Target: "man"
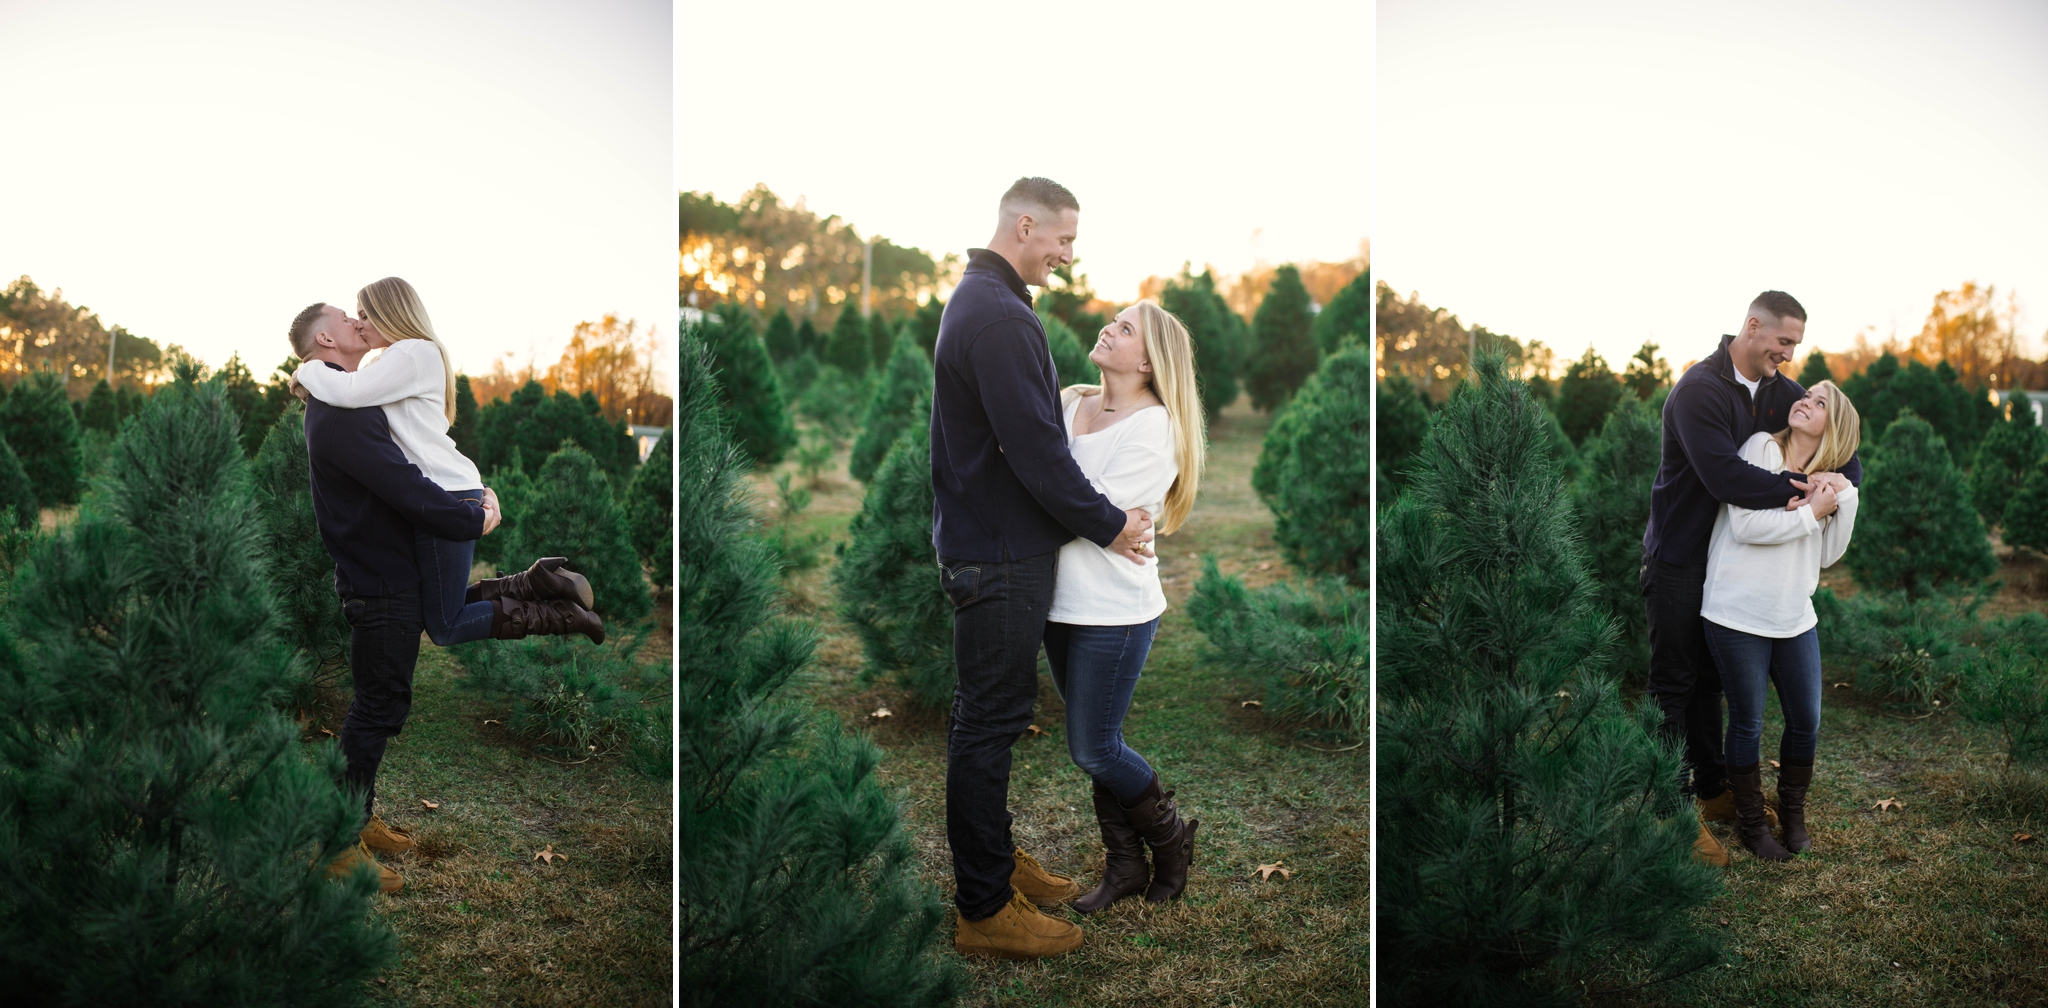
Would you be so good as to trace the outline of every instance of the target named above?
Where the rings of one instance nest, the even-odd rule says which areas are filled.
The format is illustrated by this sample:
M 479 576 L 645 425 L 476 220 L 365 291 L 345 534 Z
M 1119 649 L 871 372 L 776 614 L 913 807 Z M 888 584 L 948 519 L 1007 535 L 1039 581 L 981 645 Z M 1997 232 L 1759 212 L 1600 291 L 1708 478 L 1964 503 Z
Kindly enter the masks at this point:
M 955 607 L 954 648 L 958 682 L 948 738 L 947 822 L 956 880 L 956 949 L 964 954 L 1029 959 L 1069 952 L 1083 941 L 1080 928 L 1038 912 L 1080 895 L 1072 879 L 1047 872 L 1012 842 L 1007 797 L 1012 744 L 1030 723 L 1038 687 L 1037 660 L 1052 595 L 1058 549 L 1080 536 L 1142 565 L 1150 555 L 1151 517 L 1140 510 L 1120 511 L 1090 485 L 1070 456 L 1059 406 L 1057 375 L 1027 285 L 1044 287 L 1053 270 L 1072 261 L 1080 208 L 1071 191 L 1045 178 L 1024 178 L 1000 200 L 998 228 L 987 249 L 974 249 L 942 317 L 936 347 L 931 433 L 934 533 L 942 583 Z
M 1781 291 L 1765 291 L 1750 304 L 1738 334 L 1722 337 L 1718 350 L 1688 369 L 1672 389 L 1663 408 L 1662 459 L 1653 488 L 1640 579 L 1647 609 L 1652 657 L 1646 690 L 1661 708 L 1664 737 L 1683 746 L 1702 822 L 1694 850 L 1703 861 L 1725 868 L 1730 860 L 1725 848 L 1708 832 L 1704 821 L 1737 821 L 1723 756 L 1722 686 L 1708 649 L 1701 614 L 1709 536 L 1723 503 L 1756 510 L 1807 504 L 1809 493 L 1832 494 L 1827 484 L 1800 473 L 1772 474 L 1739 458 L 1740 446 L 1757 431 L 1776 432 L 1788 425 L 1789 410 L 1806 390 L 1779 371 L 1803 339 L 1806 311 L 1793 297 Z M 1802 795 L 1810 768 L 1781 767 L 1780 789 L 1797 788 Z M 1853 457 L 1840 475 L 1860 485 L 1861 461 Z
M 353 694 L 339 739 L 346 761 L 344 786 L 363 795 L 365 820 L 357 848 L 329 867 L 338 875 L 375 860 L 370 849 L 396 853 L 411 849 L 414 841 L 373 814 L 375 779 L 389 740 L 400 732 L 408 713 L 423 624 L 414 530 L 451 540 L 473 540 L 495 529 L 502 517 L 495 494 L 486 487 L 480 497 L 457 497 L 427 479 L 394 443 L 382 408 L 340 409 L 308 398 L 305 421 L 313 507 L 324 545 L 335 564 L 336 587 L 351 627 L 350 654 Z M 560 599 L 574 589 L 559 579 L 546 559 L 527 572 L 472 585 L 470 590 L 495 606 L 492 637 L 517 639 L 531 633 L 581 632 L 597 618 Z M 358 323 L 337 307 L 315 303 L 294 318 L 289 336 L 295 355 L 354 372 L 371 348 Z M 378 863 L 382 889 L 386 894 L 403 887 L 401 876 Z

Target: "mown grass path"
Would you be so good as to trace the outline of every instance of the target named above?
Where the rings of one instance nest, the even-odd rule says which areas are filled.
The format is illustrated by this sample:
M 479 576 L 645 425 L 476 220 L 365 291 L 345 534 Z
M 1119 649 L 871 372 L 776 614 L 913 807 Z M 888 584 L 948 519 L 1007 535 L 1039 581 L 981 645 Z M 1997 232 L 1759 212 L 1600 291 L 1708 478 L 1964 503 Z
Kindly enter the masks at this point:
M 1160 540 L 1161 569 L 1170 604 L 1125 725 L 1126 740 L 1160 771 L 1164 787 L 1176 790 L 1182 815 L 1201 820 L 1195 864 L 1185 898 L 1157 908 L 1131 898 L 1092 918 L 1068 912 L 1086 931 L 1085 945 L 1070 955 L 1029 963 L 965 960 L 971 990 L 961 1003 L 976 1006 L 1361 1005 L 1367 997 L 1369 755 L 1365 747 L 1325 753 L 1362 740 L 1301 733 L 1240 704 L 1259 695 L 1253 681 L 1203 661 L 1204 640 L 1182 611 L 1201 567 L 1189 554 L 1215 553 L 1226 571 L 1263 585 L 1288 573 L 1271 539 L 1272 518 L 1248 486 L 1268 420 L 1238 402 L 1213 429 L 1210 469 L 1196 509 L 1184 530 Z M 862 682 L 859 640 L 832 614 L 829 554 L 820 567 L 791 576 L 796 608 L 824 621 L 828 635 L 809 688 L 852 729 L 869 732 L 887 753 L 879 773 L 904 796 L 908 828 L 920 852 L 924 876 L 951 896 L 950 860 L 944 836 L 945 713 L 915 705 L 893 682 Z M 1047 733 L 1017 742 L 1011 794 L 1017 840 L 1050 869 L 1072 874 L 1087 888 L 1099 880 L 1103 856 L 1084 777 L 1066 752 L 1063 704 L 1043 675 L 1035 723 Z M 842 539 L 863 488 L 845 479 L 843 455 L 795 525 Z M 1294 875 L 1259 880 L 1257 866 L 1282 861 Z M 764 498 L 774 497 L 769 473 L 758 478 Z M 941 945 L 952 955 L 950 918 Z M 884 705 L 893 713 L 885 720 L 869 716 Z

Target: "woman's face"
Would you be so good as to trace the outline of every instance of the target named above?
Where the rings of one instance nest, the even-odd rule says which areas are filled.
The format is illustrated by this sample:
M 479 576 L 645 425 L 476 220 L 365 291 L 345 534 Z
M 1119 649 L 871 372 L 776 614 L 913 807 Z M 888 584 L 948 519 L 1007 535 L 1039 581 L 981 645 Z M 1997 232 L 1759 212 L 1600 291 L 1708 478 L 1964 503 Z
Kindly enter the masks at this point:
M 383 348 L 391 345 L 391 340 L 383 334 L 376 326 L 369 313 L 360 302 L 357 314 L 360 321 L 361 334 L 371 348 Z
M 1808 391 L 1804 397 L 1796 402 L 1790 411 L 1789 424 L 1795 431 L 1819 439 L 1825 432 L 1827 421 L 1827 406 L 1822 390 L 1815 388 Z
M 1147 358 L 1143 339 L 1138 330 L 1137 310 L 1135 306 L 1121 313 L 1100 331 L 1097 342 L 1089 354 L 1089 359 L 1105 372 L 1123 374 L 1138 372 L 1149 373 L 1152 369 Z

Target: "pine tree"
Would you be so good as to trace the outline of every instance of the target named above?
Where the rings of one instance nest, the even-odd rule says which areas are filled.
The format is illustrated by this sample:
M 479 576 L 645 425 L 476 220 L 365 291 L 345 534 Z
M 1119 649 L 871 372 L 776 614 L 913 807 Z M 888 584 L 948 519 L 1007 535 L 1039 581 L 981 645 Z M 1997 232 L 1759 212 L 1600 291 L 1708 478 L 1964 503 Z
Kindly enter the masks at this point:
M 2011 397 L 2009 418 L 1993 423 L 1980 442 L 1969 475 L 1971 502 L 1986 523 L 2000 522 L 2010 499 L 2020 488 L 2028 472 L 2048 450 L 2048 437 L 2037 424 L 2028 398 L 2022 390 Z
M 1315 317 L 1313 332 L 1319 352 L 1325 356 L 1336 353 L 1345 339 L 1354 337 L 1362 341 L 1370 340 L 1372 316 L 1376 307 L 1369 269 L 1349 282 Z
M 672 555 L 673 537 L 673 428 L 665 429 L 632 481 L 625 506 L 627 520 L 635 550 L 649 570 L 657 590 L 670 587 L 673 577 Z
M 1189 331 L 1194 353 L 1197 381 L 1207 420 L 1213 422 L 1222 408 L 1237 398 L 1245 340 L 1243 322 L 1216 291 L 1213 273 L 1207 270 L 1199 276 L 1191 275 L 1185 265 L 1180 276 L 1166 285 L 1160 296 L 1161 306 L 1180 319 Z
M 920 305 L 910 320 L 918 344 L 928 358 L 934 358 L 936 342 L 942 317 L 944 304 L 934 295 Z
M 266 435 L 282 410 L 284 403 L 266 395 L 264 386 L 257 382 L 249 368 L 236 353 L 210 380 L 223 384 L 229 401 L 240 419 L 243 448 L 246 456 L 253 459 L 260 448 Z
M 1245 382 L 1255 408 L 1269 411 L 1285 403 L 1317 367 L 1317 350 L 1311 331 L 1313 320 L 1309 296 L 1296 267 L 1290 264 L 1278 267 L 1252 322 L 1253 351 L 1246 369 Z
M 105 379 L 101 379 L 90 392 L 80 418 L 81 426 L 85 429 L 99 430 L 110 435 L 118 433 L 120 417 L 119 406 L 112 388 Z
M 568 567 L 588 577 L 595 597 L 595 611 L 608 620 L 633 621 L 647 614 L 652 606 L 638 555 L 634 550 L 624 514 L 605 475 L 594 458 L 573 443 L 566 443 L 540 467 L 528 505 L 504 549 L 503 570 L 524 570 L 542 556 L 568 557 Z
M 816 355 L 807 350 L 795 355 L 779 369 L 778 376 L 787 401 L 794 407 L 800 409 L 800 404 L 821 372 L 822 366 Z
M 296 402 L 271 427 L 254 461 L 254 497 L 263 537 L 262 555 L 277 600 L 278 636 L 303 657 L 304 673 L 296 700 L 309 702 L 310 686 L 331 682 L 346 672 L 351 631 L 335 595 L 334 564 L 321 539 L 311 497 L 309 455 L 304 434 L 304 407 Z
M 1866 467 L 1855 533 L 1845 558 L 1856 580 L 1865 587 L 1886 591 L 1904 591 L 1913 599 L 1975 587 L 1998 569 L 1982 522 L 1967 498 L 1963 478 L 1933 426 L 1907 410 L 1886 430 L 1877 453 Z
M 1623 397 L 1624 389 L 1601 355 L 1589 347 L 1584 356 L 1570 365 L 1561 383 L 1556 411 L 1558 421 L 1574 446 L 1578 445 L 1602 427 L 1607 416 Z
M 841 617 L 853 626 L 863 642 L 866 680 L 893 674 L 916 700 L 938 708 L 952 702 L 955 680 L 952 646 L 952 607 L 935 574 L 936 554 L 932 543 L 933 495 L 930 472 L 929 392 L 915 398 L 909 419 L 869 486 L 861 510 L 848 529 L 848 543 L 833 576 Z
M 852 448 L 848 470 L 851 477 L 864 483 L 870 480 L 903 430 L 912 425 L 915 406 L 918 396 L 929 396 L 933 390 L 934 373 L 932 364 L 907 330 L 899 335 L 881 379 L 868 403 L 862 432 Z
M 722 322 L 707 328 L 705 335 L 711 346 L 728 410 L 732 412 L 735 435 L 759 466 L 774 465 L 798 440 L 777 376 L 746 314 L 737 308 L 726 311 Z
M 1583 538 L 1587 545 L 1598 608 L 1617 617 L 1619 637 L 1615 657 L 1618 672 L 1629 681 L 1641 681 L 1647 676 L 1649 656 L 1645 611 L 1639 581 L 1643 538 L 1649 515 L 1651 489 L 1661 462 L 1662 442 L 1661 417 L 1642 400 L 1627 396 L 1607 419 L 1600 433 L 1583 445 L 1579 477 L 1573 487 Z
M 1100 371 L 1088 357 L 1093 341 L 1084 342 L 1066 323 L 1055 316 L 1040 315 L 1048 341 L 1049 351 L 1056 369 L 1058 385 L 1062 388 L 1075 384 L 1098 384 L 1101 380 Z
M 1625 388 L 1641 401 L 1648 401 L 1661 389 L 1669 387 L 1672 383 L 1672 371 L 1669 362 L 1658 356 L 1659 347 L 1655 343 L 1645 342 L 1627 363 L 1621 381 Z
M 1429 417 L 1427 402 L 1406 375 L 1397 370 L 1380 383 L 1377 402 L 1376 436 L 1379 471 L 1396 492 L 1405 484 L 1405 472 L 1412 456 L 1419 449 L 1427 428 Z M 1384 496 L 1380 501 L 1381 507 L 1390 502 Z
M 1808 354 L 1798 378 L 1800 385 L 1809 389 L 1819 382 L 1832 379 L 1832 372 L 1822 351 L 1816 348 Z
M 524 468 L 523 451 L 515 446 L 504 467 L 491 472 L 486 477 L 486 484 L 498 497 L 502 517 L 499 525 L 493 532 L 478 539 L 474 548 L 474 558 L 492 563 L 502 573 L 517 572 L 506 561 L 507 549 L 517 536 L 517 529 L 533 508 L 536 489 L 535 484 Z
M 811 318 L 806 316 L 798 326 L 796 336 L 796 345 L 800 353 L 808 353 L 822 362 L 826 349 L 826 343 L 824 338 L 815 327 Z
M 619 485 L 625 484 L 640 461 L 637 443 L 623 424 L 606 420 L 593 395 L 573 396 L 560 390 L 549 396 L 539 383 L 530 381 L 504 400 L 493 403 L 479 411 L 473 442 L 478 450 L 471 456 L 482 472 L 491 473 L 504 469 L 515 452 L 525 459 L 529 476 L 566 439 L 572 440 L 595 458 Z
M 2029 470 L 2018 492 L 2013 494 L 2002 516 L 2005 542 L 2009 545 L 2030 549 L 2040 553 L 2048 553 L 2048 457 L 2043 457 Z
M 39 370 L 17 384 L 0 407 L 0 434 L 14 449 L 34 488 L 38 500 L 44 507 L 59 507 L 77 502 L 81 489 L 83 462 L 78 442 L 78 423 L 69 405 L 63 378 L 53 371 Z
M 1297 570 L 1336 575 L 1361 584 L 1365 580 L 1371 536 L 1369 441 L 1374 368 L 1369 350 L 1360 341 L 1346 344 L 1309 378 L 1269 430 L 1252 477 L 1254 487 L 1275 517 L 1274 538 Z
M 77 522 L 39 543 L 16 591 L 0 652 L 0 846 L 10 877 L 0 888 L 0 966 L 10 1001 L 27 1004 L 191 1005 L 195 1004 L 352 1005 L 367 999 L 367 980 L 396 954 L 392 932 L 370 910 L 378 879 L 365 869 L 340 882 L 325 877 L 324 866 L 356 843 L 362 802 L 340 788 L 341 757 L 330 742 L 309 759 L 293 723 L 275 708 L 294 683 L 291 650 L 274 636 L 274 609 L 258 548 L 263 535 L 233 412 L 219 384 L 184 385 L 159 392 L 118 442 L 103 495 L 88 503 Z
M 1715 872 L 1691 856 L 1697 820 L 1688 812 L 1658 820 L 1679 804 L 1680 757 L 1657 740 L 1648 714 L 1627 712 L 1606 663 L 1613 632 L 1573 530 L 1568 492 L 1547 447 L 1542 411 L 1524 383 L 1506 378 L 1501 358 L 1486 354 L 1435 417 L 1404 495 L 1380 518 L 1378 558 L 1378 760 L 1381 986 L 1390 1004 L 1568 1005 L 1582 999 L 1576 977 L 1621 957 L 1644 973 L 1667 975 L 1709 962 L 1715 953 L 1688 913 L 1716 894 Z
M 770 320 L 763 335 L 763 343 L 773 362 L 780 366 L 795 357 L 803 348 L 799 345 L 797 330 L 785 308 L 779 307 Z
M 872 367 L 879 368 L 885 365 L 892 351 L 895 339 L 896 327 L 885 320 L 880 312 L 876 312 L 867 319 L 869 357 Z
M 850 303 L 842 306 L 837 319 L 826 337 L 825 349 L 821 356 L 824 363 L 834 366 L 851 376 L 864 376 L 873 362 L 866 329 L 854 307 Z M 721 386 L 727 381 L 721 377 Z
M 469 376 L 459 373 L 456 378 L 456 417 L 448 432 L 457 449 L 474 461 L 479 451 L 479 406 L 475 397 Z
M 919 1008 L 950 1003 L 960 987 L 953 965 L 930 950 L 946 912 L 932 888 L 920 882 L 898 808 L 872 775 L 881 755 L 869 740 L 845 735 L 835 719 L 806 704 L 790 685 L 813 658 L 817 628 L 781 617 L 777 568 L 769 548 L 755 536 L 746 483 L 747 460 L 730 441 L 705 346 L 688 330 L 683 336 L 677 407 L 679 569 L 677 573 L 676 669 L 680 987 L 686 1006 L 759 1006 L 805 1004 Z
M 0 438 L 0 514 L 5 514 L 4 508 L 12 508 L 13 527 L 24 530 L 35 528 L 39 522 L 40 510 L 34 486 L 15 453 L 4 438 Z

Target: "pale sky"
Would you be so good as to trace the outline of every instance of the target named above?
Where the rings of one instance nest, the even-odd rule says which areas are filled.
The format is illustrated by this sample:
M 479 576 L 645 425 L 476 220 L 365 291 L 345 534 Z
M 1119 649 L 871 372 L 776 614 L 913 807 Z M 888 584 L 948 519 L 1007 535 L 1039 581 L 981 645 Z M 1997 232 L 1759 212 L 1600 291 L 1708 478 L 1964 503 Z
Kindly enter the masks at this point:
M 1368 232 L 1372 29 L 1371 3 L 1093 3 L 1042 9 L 893 0 L 883 5 L 805 2 L 731 4 L 679 18 L 677 28 L 678 174 L 681 186 L 730 201 L 759 182 L 823 215 L 838 214 L 861 232 L 940 254 L 984 246 L 994 230 L 997 199 L 1017 177 L 1043 174 L 1071 188 L 1083 207 L 1076 247 L 1081 271 L 1105 298 L 1129 300 L 1147 275 L 1176 273 L 1184 260 L 1237 273 L 1255 262 L 1356 257 Z
M 1807 345 L 1841 350 L 1867 325 L 1876 339 L 1917 333 L 1936 294 L 1971 280 L 2020 293 L 2023 348 L 2038 356 L 2048 319 L 2048 4 L 2023 0 L 1691 4 L 1624 2 L 1517 3 L 1506 0 L 1383 0 L 1379 6 L 1379 210 L 1374 244 L 1376 276 L 1495 331 L 1542 340 L 1568 359 L 1594 344 L 1617 370 L 1645 339 L 1656 339 L 1674 365 L 1710 353 L 1719 334 L 1733 331 L 1754 294 L 1772 288 L 1790 291 L 1808 309 Z
M 674 347 L 671 7 L 668 0 L 373 0 L 350 3 L 106 0 L 0 0 L 0 83 L 13 125 L 0 179 L 9 204 L 0 232 L 0 284 L 24 274 L 136 334 L 183 347 L 217 367 L 238 350 L 260 379 L 290 352 L 284 334 L 295 312 L 316 300 L 353 307 L 356 290 L 392 274 L 413 282 L 460 368 L 483 373 L 503 351 L 552 363 L 577 322 L 614 312 L 656 325 L 665 346 Z

